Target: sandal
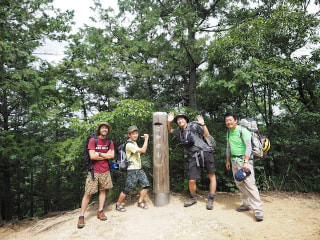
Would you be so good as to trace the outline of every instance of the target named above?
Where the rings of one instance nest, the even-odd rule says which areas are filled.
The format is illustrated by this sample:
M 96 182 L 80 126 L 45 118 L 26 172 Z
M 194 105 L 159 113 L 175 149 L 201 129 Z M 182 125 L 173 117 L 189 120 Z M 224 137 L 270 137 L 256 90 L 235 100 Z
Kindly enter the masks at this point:
M 120 212 L 124 212 L 127 211 L 120 203 L 120 205 L 116 204 L 116 210 Z
M 142 201 L 143 202 L 138 202 L 137 207 L 139 207 L 143 209 L 148 209 L 148 206 Z

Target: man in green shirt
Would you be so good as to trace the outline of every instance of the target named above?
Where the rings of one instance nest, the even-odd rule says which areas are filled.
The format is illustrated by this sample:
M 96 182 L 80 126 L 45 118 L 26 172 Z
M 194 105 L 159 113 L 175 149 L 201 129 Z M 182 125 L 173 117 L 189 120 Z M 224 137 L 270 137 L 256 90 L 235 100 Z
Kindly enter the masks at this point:
M 262 202 L 260 198 L 259 192 L 255 183 L 252 149 L 251 140 L 251 134 L 246 128 L 242 127 L 237 124 L 237 117 L 232 113 L 227 113 L 224 118 L 225 118 L 225 123 L 228 129 L 227 138 L 226 161 L 226 166 L 227 170 L 230 170 L 230 159 L 232 164 L 233 177 L 237 171 L 241 169 L 245 172 L 251 171 L 251 174 L 242 181 L 234 180 L 241 193 L 240 199 L 241 199 L 243 203 L 241 206 L 237 207 L 237 211 L 241 212 L 253 210 L 257 221 L 262 221 L 263 219 Z

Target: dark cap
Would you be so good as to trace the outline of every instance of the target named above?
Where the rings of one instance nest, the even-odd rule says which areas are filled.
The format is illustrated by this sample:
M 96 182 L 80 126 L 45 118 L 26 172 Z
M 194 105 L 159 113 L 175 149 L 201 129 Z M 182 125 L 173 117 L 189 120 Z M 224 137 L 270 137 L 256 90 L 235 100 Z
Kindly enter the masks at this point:
M 189 120 L 188 117 L 183 113 L 179 113 L 174 117 L 173 121 L 176 123 L 177 123 L 177 119 L 181 117 L 185 118 L 188 124 Z
M 239 169 L 235 174 L 235 176 L 234 176 L 236 180 L 240 182 L 241 181 L 243 181 L 246 177 L 250 175 L 251 173 L 250 169 L 248 169 L 248 172 L 245 172 L 241 169 Z

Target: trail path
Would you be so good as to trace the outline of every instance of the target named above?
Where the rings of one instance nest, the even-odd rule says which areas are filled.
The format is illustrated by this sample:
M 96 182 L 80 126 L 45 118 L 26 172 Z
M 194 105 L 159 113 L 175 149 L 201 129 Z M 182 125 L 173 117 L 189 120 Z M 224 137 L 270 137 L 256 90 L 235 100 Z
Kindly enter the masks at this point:
M 256 240 L 264 239 L 271 240 L 285 239 L 296 240 L 320 240 L 320 193 L 314 193 L 307 194 L 295 193 L 268 192 L 260 194 L 264 203 L 265 218 L 264 222 L 255 222 L 252 212 L 240 213 L 234 210 L 240 203 L 239 194 L 217 192 L 213 211 L 206 210 L 206 194 L 198 194 L 198 203 L 191 207 L 185 208 L 183 206 L 186 196 L 174 193 L 170 193 L 170 203 L 164 207 L 155 207 L 151 198 L 146 199 L 150 209 L 146 210 L 136 207 L 135 195 L 126 201 L 127 212 L 122 213 L 115 211 L 115 203 L 107 203 L 105 210 L 108 220 L 104 222 L 96 219 L 97 203 L 91 203 L 85 217 L 86 225 L 82 230 L 76 227 L 79 209 L 73 211 L 65 212 L 39 220 L 27 220 L 6 224 L 0 228 L 0 239 L 11 240 L 76 240 L 87 239 L 134 240 L 211 240 L 215 239 Z

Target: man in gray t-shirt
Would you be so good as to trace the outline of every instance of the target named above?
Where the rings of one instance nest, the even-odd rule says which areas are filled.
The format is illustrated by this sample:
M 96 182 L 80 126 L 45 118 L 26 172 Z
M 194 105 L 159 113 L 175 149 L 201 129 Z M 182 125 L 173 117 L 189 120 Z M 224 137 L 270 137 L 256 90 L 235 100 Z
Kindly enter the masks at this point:
M 210 186 L 209 188 L 210 192 L 206 208 L 211 211 L 213 208 L 213 204 L 216 188 L 215 165 L 211 147 L 204 141 L 203 137 L 209 137 L 209 132 L 205 124 L 202 116 L 198 114 L 196 122 L 189 122 L 188 118 L 185 114 L 179 113 L 175 117 L 173 113 L 169 113 L 168 118 L 168 131 L 174 134 L 180 138 L 181 142 L 185 149 L 188 153 L 189 171 L 189 185 L 190 197 L 184 204 L 185 208 L 191 206 L 197 202 L 196 187 L 196 180 L 200 177 L 203 167 L 207 171 L 210 182 Z M 179 127 L 179 129 L 172 129 L 171 124 L 173 120 Z

